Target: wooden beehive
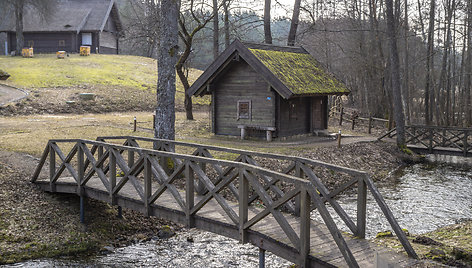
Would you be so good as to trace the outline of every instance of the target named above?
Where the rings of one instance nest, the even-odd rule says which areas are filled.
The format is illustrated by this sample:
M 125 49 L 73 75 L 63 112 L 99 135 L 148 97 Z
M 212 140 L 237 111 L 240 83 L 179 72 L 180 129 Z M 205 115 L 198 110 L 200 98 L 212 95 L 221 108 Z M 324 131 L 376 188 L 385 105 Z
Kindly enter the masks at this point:
M 23 48 L 22 51 L 22 56 L 26 58 L 32 58 L 34 55 L 32 46 L 31 48 Z
M 57 51 L 56 54 L 58 59 L 64 59 L 66 54 L 66 52 L 64 51 Z
M 80 56 L 89 56 L 90 54 L 90 47 L 88 46 L 81 46 L 80 49 Z

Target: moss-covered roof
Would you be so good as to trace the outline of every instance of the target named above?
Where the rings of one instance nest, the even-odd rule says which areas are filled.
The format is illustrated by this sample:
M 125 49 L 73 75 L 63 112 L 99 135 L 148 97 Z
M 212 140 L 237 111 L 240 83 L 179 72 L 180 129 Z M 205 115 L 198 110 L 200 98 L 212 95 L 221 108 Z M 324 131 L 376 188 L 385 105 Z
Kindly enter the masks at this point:
M 349 91 L 346 86 L 331 74 L 322 69 L 319 63 L 308 53 L 298 53 L 272 50 L 256 49 L 249 48 L 249 51 L 259 59 L 294 95 L 317 94 L 349 94 Z

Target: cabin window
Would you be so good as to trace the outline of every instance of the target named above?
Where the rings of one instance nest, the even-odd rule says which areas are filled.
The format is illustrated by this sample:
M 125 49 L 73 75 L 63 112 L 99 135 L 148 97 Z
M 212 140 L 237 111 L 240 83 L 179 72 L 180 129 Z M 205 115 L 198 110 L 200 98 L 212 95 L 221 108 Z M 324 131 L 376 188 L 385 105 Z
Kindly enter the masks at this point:
M 58 43 L 59 47 L 65 47 L 65 40 L 59 40 L 59 45 Z
M 251 101 L 249 100 L 239 100 L 237 104 L 237 118 L 240 119 L 251 119 Z
M 297 106 L 296 102 L 292 100 L 293 101 L 289 101 L 289 119 L 291 119 L 296 120 L 297 118 Z
M 34 48 L 34 41 L 33 40 L 29 40 L 28 43 L 28 47 L 32 48 L 33 46 Z

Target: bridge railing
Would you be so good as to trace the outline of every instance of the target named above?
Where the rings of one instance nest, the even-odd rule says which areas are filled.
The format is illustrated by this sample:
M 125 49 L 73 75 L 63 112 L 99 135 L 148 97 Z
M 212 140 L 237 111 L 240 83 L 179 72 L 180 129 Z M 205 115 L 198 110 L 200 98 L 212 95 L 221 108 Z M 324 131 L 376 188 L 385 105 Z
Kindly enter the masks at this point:
M 165 191 L 170 192 L 186 219 L 186 224 L 190 227 L 195 226 L 195 217 L 213 198 L 224 211 L 226 217 L 239 231 L 241 242 L 247 242 L 249 230 L 269 216 L 273 217 L 299 255 L 299 263 L 306 267 L 310 246 L 310 213 L 312 205 L 317 209 L 349 266 L 358 267 L 357 263 L 326 207 L 323 199 L 330 200 L 330 196 L 323 196 L 323 189 L 318 189 L 311 181 L 286 174 L 273 171 L 247 163 L 230 161 L 194 155 L 187 155 L 95 141 L 77 139 L 75 140 L 50 140 L 43 153 L 41 160 L 32 178 L 32 182 L 36 182 L 43 167 L 49 158 L 49 179 L 50 191 L 54 192 L 59 181 L 67 175 L 72 176 L 79 195 L 84 195 L 85 188 L 92 178 L 98 177 L 109 196 L 109 203 L 116 204 L 117 195 L 122 194 L 125 184 L 130 183 L 143 203 L 143 212 L 147 215 L 152 215 L 152 207 L 161 205 L 160 198 Z M 300 222 L 299 230 L 294 230 L 280 209 L 296 197 L 299 198 Z M 291 189 L 285 192 L 281 192 L 277 199 L 272 197 L 260 182 L 265 178 L 280 181 L 291 185 Z M 236 211 L 224 197 L 222 193 L 232 182 L 239 196 L 235 201 L 238 205 Z M 251 191 L 256 192 L 261 202 L 261 209 L 254 214 L 254 210 L 249 211 Z M 194 197 L 196 176 L 206 191 L 199 201 Z M 203 165 L 216 167 L 217 174 L 206 171 Z M 171 161 L 174 165 L 169 172 L 165 166 Z M 180 189 L 178 181 L 183 181 L 184 190 Z M 63 153 L 64 148 L 71 148 L 67 154 Z
M 405 126 L 405 139 L 407 144 L 421 147 L 425 149 L 430 153 L 433 153 L 435 149 L 443 149 L 448 148 L 458 152 L 465 156 L 472 154 L 472 128 L 443 127 L 435 126 L 411 125 L 413 126 Z M 381 140 L 386 137 L 392 138 L 396 136 L 396 127 L 377 139 Z
M 158 150 L 174 152 L 179 151 L 203 157 L 210 158 L 220 157 L 229 158 L 236 162 L 240 162 L 259 167 L 264 167 L 271 170 L 303 179 L 311 183 L 324 204 L 329 204 L 334 210 L 336 214 L 346 225 L 353 234 L 360 238 L 365 238 L 366 228 L 366 218 L 367 194 L 369 190 L 409 256 L 416 258 L 417 256 L 385 201 L 368 174 L 364 172 L 319 161 L 300 157 L 258 152 L 191 143 L 142 137 L 128 136 L 113 136 L 111 137 L 100 137 L 96 140 L 111 142 L 121 141 L 125 145 L 137 147 L 147 146 Z M 260 175 L 259 185 L 264 192 L 275 198 L 282 198 L 287 190 L 292 187 L 278 177 Z M 357 214 L 355 220 L 343 209 L 335 198 L 343 192 L 352 190 L 357 191 Z M 284 209 L 296 215 L 301 215 L 301 200 L 299 195 L 284 203 Z M 327 175 L 334 176 L 338 179 L 345 181 L 340 186 L 330 189 L 321 179 Z M 264 198 L 259 191 L 253 191 L 248 200 L 250 204 Z M 207 187 L 199 187 L 200 180 L 196 177 L 197 193 L 204 194 Z M 230 182 L 228 186 L 235 198 L 239 199 L 238 192 Z M 214 166 L 220 176 L 229 174 L 218 166 Z M 312 205 L 311 210 L 319 208 Z

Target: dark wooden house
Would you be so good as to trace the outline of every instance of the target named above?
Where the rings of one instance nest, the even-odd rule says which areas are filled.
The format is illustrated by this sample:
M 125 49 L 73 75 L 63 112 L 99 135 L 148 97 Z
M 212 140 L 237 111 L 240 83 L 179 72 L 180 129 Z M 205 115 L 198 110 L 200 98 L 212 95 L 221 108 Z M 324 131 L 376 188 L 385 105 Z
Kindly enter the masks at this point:
M 43 16 L 38 15 L 36 10 L 27 7 L 23 15 L 24 47 L 33 47 L 35 52 L 55 52 L 60 50 L 70 52 L 78 52 L 82 45 L 91 46 L 91 53 L 118 54 L 118 41 L 122 30 L 122 26 L 115 0 L 59 0 L 50 14 Z M 0 32 L 6 32 L 6 51 L 9 53 L 16 49 L 16 29 L 14 12 L 7 12 L 0 21 Z
M 328 95 L 336 95 L 349 94 L 347 87 L 332 75 L 324 70 L 319 63 L 303 47 L 291 47 L 245 43 L 235 40 L 204 72 L 193 84 L 187 94 L 199 96 L 211 94 L 212 124 L 212 131 L 218 135 L 231 135 L 244 137 L 249 131 L 251 135 L 260 136 L 266 136 L 269 141 L 273 136 L 280 137 L 292 136 L 300 134 L 326 132 L 328 120 Z

